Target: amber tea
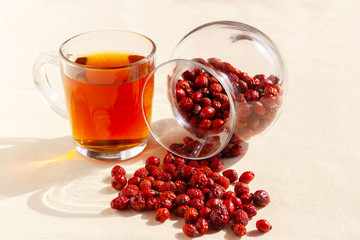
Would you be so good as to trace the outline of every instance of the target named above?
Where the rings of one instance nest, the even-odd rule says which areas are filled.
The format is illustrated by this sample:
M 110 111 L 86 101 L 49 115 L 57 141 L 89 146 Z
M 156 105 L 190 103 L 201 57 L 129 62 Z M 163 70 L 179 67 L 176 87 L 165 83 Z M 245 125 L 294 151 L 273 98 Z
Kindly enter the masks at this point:
M 149 74 L 155 68 L 146 62 L 142 63 L 143 56 L 125 53 L 100 53 L 76 58 L 75 62 L 83 65 L 83 71 L 78 73 L 73 78 L 62 74 L 64 88 L 68 113 L 75 141 L 86 148 L 102 152 L 106 152 L 121 151 L 129 149 L 143 142 L 147 138 L 149 131 L 145 123 L 142 112 L 141 99 L 144 84 Z M 146 103 L 151 102 L 153 87 L 148 87 L 143 97 L 147 98 Z M 151 115 L 151 104 L 143 107 L 147 117 Z M 153 79 L 149 79 L 148 84 L 153 85 Z

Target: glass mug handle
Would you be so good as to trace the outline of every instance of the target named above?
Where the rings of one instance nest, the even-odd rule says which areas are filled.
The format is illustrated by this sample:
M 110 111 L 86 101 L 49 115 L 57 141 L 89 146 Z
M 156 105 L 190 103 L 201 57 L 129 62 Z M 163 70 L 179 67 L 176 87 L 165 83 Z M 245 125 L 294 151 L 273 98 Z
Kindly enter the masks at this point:
M 68 118 L 65 102 L 63 98 L 58 94 L 51 83 L 52 79 L 49 78 L 47 71 L 47 66 L 53 65 L 59 68 L 60 66 L 60 60 L 58 55 L 54 52 L 46 52 L 39 55 L 35 62 L 33 66 L 33 77 L 34 83 L 40 93 L 41 96 L 45 103 L 53 109 L 57 113 L 66 119 Z

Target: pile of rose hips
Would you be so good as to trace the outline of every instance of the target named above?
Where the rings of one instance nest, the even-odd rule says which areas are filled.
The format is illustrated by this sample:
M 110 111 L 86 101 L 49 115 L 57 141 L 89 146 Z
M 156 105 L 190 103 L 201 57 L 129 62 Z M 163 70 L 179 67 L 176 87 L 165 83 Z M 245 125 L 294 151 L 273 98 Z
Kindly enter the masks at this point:
M 224 162 L 217 157 L 213 157 L 200 161 L 191 160 L 175 156 L 171 153 L 166 153 L 161 164 L 160 158 L 153 156 L 149 157 L 146 161 L 145 167 L 136 170 L 131 178 L 127 179 L 125 169 L 119 165 L 114 166 L 111 171 L 112 178 L 111 183 L 113 188 L 119 190 L 118 196 L 111 201 L 111 208 L 119 210 L 131 208 L 137 211 L 150 210 L 156 210 L 155 219 L 160 222 L 166 221 L 170 216 L 171 212 L 185 220 L 185 224 L 182 229 L 185 234 L 190 237 L 195 237 L 208 231 L 210 226 L 216 230 L 220 230 L 228 224 L 232 224 L 231 228 L 236 235 L 241 236 L 247 234 L 246 226 L 251 218 L 257 215 L 257 208 L 266 206 L 270 201 L 269 194 L 263 190 L 258 190 L 251 194 L 249 184 L 255 176 L 253 172 L 247 171 L 239 176 L 236 170 L 232 169 L 223 170 Z M 257 229 L 262 232 L 268 232 L 272 227 L 266 219 L 261 219 L 256 222 Z M 233 191 L 228 188 L 233 184 Z
M 264 131 L 274 119 L 281 105 L 282 87 L 282 83 L 277 76 L 271 75 L 267 77 L 263 74 L 258 74 L 252 77 L 236 68 L 229 63 L 216 58 L 210 58 L 206 61 L 200 57 L 192 60 L 202 63 L 202 64 L 219 72 L 226 74 L 231 83 L 229 86 L 232 96 L 228 96 L 220 82 L 207 71 L 200 69 L 192 69 L 185 71 L 177 82 L 174 96 L 178 110 L 187 122 L 200 131 L 220 131 L 228 119 L 230 112 L 230 105 L 229 101 L 233 101 L 235 105 L 236 123 L 235 134 L 239 136 L 241 140 L 245 141 L 258 134 Z

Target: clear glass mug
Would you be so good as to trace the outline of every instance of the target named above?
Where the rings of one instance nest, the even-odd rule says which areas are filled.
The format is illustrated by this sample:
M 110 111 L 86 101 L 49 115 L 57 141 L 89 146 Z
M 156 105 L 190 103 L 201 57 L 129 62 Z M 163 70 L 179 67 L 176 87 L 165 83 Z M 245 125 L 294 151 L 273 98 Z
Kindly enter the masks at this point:
M 73 37 L 66 41 L 60 46 L 59 53 L 42 53 L 35 62 L 33 69 L 33 76 L 34 82 L 44 101 L 54 110 L 63 117 L 69 119 L 73 136 L 77 150 L 82 154 L 88 157 L 104 160 L 123 160 L 131 158 L 139 154 L 145 148 L 149 131 L 142 114 L 142 110 L 147 113 L 147 122 L 151 119 L 152 104 L 154 77 L 147 78 L 155 67 L 155 60 L 156 46 L 152 40 L 138 33 L 116 30 L 104 30 L 84 33 Z M 59 93 L 55 88 L 57 79 L 48 79 L 47 70 L 47 65 L 54 65 L 60 67 L 64 95 Z M 142 92 L 149 103 L 141 107 Z M 143 88 L 146 80 L 149 86 L 143 93 Z
M 257 29 L 244 23 L 229 21 L 218 21 L 201 25 L 190 32 L 178 43 L 173 52 L 170 60 L 160 65 L 150 74 L 156 74 L 153 102 L 157 107 L 153 109 L 151 121 L 146 121 L 152 134 L 159 143 L 169 151 L 182 157 L 198 160 L 209 158 L 220 153 L 228 156 L 237 155 L 229 153 L 230 149 L 239 144 L 246 151 L 249 142 L 261 135 L 273 125 L 280 115 L 287 90 L 287 76 L 284 62 L 276 46 L 270 38 Z M 198 86 L 196 82 L 199 75 L 205 75 L 208 83 Z M 219 83 L 222 91 L 215 93 L 216 88 L 212 90 L 212 83 Z M 142 99 L 145 107 L 148 103 L 148 99 Z M 150 116 L 144 111 L 145 120 Z M 150 81 L 149 88 L 153 88 L 154 84 Z M 209 108 L 213 114 L 205 113 Z M 145 83 L 145 90 L 149 87 Z

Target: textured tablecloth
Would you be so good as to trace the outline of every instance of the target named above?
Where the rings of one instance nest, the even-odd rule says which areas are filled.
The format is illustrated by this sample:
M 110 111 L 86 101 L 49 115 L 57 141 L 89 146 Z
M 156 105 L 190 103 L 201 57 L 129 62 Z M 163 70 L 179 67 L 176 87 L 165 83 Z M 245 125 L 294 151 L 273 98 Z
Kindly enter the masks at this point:
M 360 2 L 353 0 L 290 1 L 280 0 L 271 1 L 201 0 L 195 1 L 97 0 L 30 0 L 0 1 L 0 203 L 0 239 L 70 239 L 187 239 L 180 229 L 185 222 L 175 216 L 161 224 L 154 220 L 154 212 L 113 211 L 108 204 L 117 195 L 110 185 L 110 170 L 116 163 L 105 163 L 85 158 L 75 151 L 68 122 L 60 117 L 43 103 L 32 82 L 32 64 L 39 53 L 57 49 L 62 42 L 72 36 L 82 32 L 101 29 L 125 29 L 142 33 L 153 39 L 158 46 L 157 59 L 158 64 L 168 59 L 173 48 L 184 35 L 199 25 L 212 21 L 229 20 L 244 22 L 261 30 L 277 44 L 286 62 L 289 78 L 289 90 L 284 111 L 278 121 L 266 134 L 250 143 L 247 154 L 239 161 L 226 161 L 225 168 L 236 168 L 239 172 L 250 170 L 255 171 L 256 177 L 250 185 L 252 190 L 263 188 L 271 194 L 271 203 L 259 212 L 247 226 L 248 234 L 242 239 L 334 239 L 360 239 L 359 174 L 360 166 L 360 109 L 359 22 Z M 130 175 L 151 155 L 163 156 L 165 152 L 151 137 L 148 146 L 142 154 L 131 160 L 122 163 Z M 200 239 L 237 239 L 229 227 L 222 231 L 212 231 Z M 268 234 L 258 234 L 255 227 L 256 219 L 267 218 L 274 227 Z

